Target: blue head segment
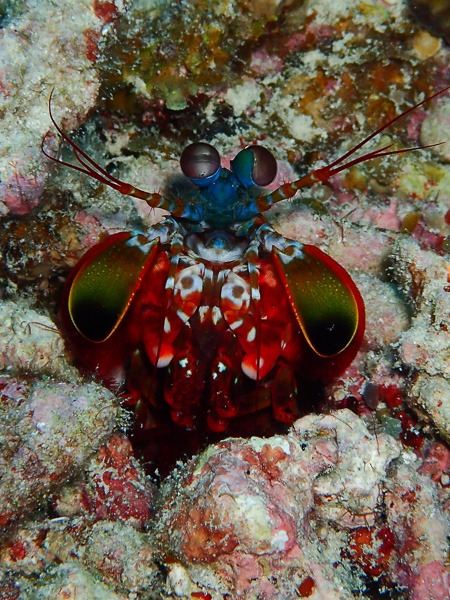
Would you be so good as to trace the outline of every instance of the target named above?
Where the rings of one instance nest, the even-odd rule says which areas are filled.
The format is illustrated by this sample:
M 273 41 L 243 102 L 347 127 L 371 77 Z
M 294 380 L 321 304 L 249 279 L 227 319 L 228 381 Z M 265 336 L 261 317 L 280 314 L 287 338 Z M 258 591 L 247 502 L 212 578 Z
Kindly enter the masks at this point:
M 207 187 L 217 180 L 221 171 L 220 160 L 220 156 L 216 149 L 208 143 L 202 142 L 197 142 L 189 145 L 183 150 L 180 159 L 180 165 L 183 172 L 193 183 L 200 187 Z
M 267 186 L 273 181 L 277 172 L 277 163 L 271 152 L 262 146 L 252 145 L 239 152 L 231 162 L 231 169 L 238 181 L 246 188 L 254 186 Z M 202 142 L 197 142 L 191 144 L 184 149 L 180 158 L 180 165 L 183 172 L 193 183 L 200 187 L 208 187 L 216 181 L 221 173 L 220 156 L 216 149 L 208 143 Z
M 184 149 L 180 158 L 180 165 L 184 175 L 200 188 L 196 201 L 187 204 L 182 216 L 193 221 L 203 221 L 216 228 L 226 227 L 234 223 L 251 219 L 260 212 L 267 209 L 265 200 L 262 206 L 259 202 L 260 193 L 255 194 L 249 193 L 247 189 L 268 185 L 275 177 L 277 170 L 276 160 L 268 150 L 261 146 L 251 146 L 239 152 L 231 163 L 231 171 L 225 168 L 221 170 L 219 154 L 215 148 L 204 141 L 191 144 Z
M 262 146 L 252 145 L 239 152 L 231 163 L 231 169 L 241 184 L 247 188 L 254 186 L 268 186 L 274 179 L 277 172 L 277 164 L 275 159 L 271 152 Z

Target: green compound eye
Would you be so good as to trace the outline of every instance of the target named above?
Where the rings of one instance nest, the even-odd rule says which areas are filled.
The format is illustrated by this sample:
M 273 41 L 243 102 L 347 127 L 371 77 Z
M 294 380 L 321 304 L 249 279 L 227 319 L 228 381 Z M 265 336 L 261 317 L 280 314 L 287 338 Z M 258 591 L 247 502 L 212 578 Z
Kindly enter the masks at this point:
M 239 152 L 231 163 L 232 170 L 241 183 L 246 187 L 255 186 L 267 186 L 273 181 L 277 173 L 277 164 L 275 159 L 271 152 L 262 146 L 252 145 Z

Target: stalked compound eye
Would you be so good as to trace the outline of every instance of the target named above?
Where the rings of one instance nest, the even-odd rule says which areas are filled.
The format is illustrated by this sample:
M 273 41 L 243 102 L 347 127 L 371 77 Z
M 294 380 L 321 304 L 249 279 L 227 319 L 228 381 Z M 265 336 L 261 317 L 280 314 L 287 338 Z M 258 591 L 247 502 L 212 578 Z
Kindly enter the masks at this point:
M 184 149 L 180 158 L 180 165 L 183 172 L 192 182 L 201 187 L 205 187 L 213 183 L 218 177 L 221 171 L 220 162 L 220 156 L 216 149 L 208 143 L 201 142 L 191 144 Z
M 262 146 L 252 145 L 239 152 L 231 163 L 231 167 L 238 180 L 246 187 L 255 186 L 268 186 L 274 179 L 277 172 L 277 164 L 275 159 L 271 152 Z

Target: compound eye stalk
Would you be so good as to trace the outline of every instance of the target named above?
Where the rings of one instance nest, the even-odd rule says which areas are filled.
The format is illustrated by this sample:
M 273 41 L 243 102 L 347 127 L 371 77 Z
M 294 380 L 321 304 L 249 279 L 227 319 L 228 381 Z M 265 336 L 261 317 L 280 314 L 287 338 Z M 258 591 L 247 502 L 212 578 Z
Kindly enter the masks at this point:
M 277 172 L 277 164 L 275 159 L 271 152 L 262 146 L 252 145 L 239 152 L 231 163 L 231 167 L 238 180 L 246 187 L 255 186 L 268 186 L 274 179 Z
M 219 176 L 221 170 L 220 163 L 220 156 L 216 149 L 208 143 L 202 142 L 197 142 L 191 144 L 184 149 L 180 158 L 180 165 L 183 172 L 192 182 L 201 187 L 206 187 L 212 184 Z

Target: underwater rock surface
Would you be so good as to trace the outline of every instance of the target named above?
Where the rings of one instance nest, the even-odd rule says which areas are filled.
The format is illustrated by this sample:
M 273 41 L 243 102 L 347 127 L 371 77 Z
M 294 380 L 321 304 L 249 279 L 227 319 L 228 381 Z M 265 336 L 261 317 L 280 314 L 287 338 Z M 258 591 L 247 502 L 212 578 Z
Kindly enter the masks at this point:
M 41 143 L 50 126 L 47 103 L 52 89 L 55 118 L 88 154 L 118 177 L 150 191 L 170 189 L 179 171 L 177 158 L 186 144 L 201 139 L 213 143 L 227 161 L 245 144 L 263 142 L 279 161 L 279 184 L 335 159 L 394 115 L 450 83 L 449 51 L 433 22 L 412 20 L 406 0 L 272 2 L 62 1 L 4 2 L 0 10 L 0 465 L 0 597 L 13 600 L 57 598 L 129 599 L 350 599 L 447 600 L 450 583 L 445 564 L 450 492 L 449 416 L 450 412 L 450 168 L 447 145 L 361 164 L 335 177 L 329 186 L 314 186 L 297 199 L 276 206 L 267 217 L 281 234 L 320 247 L 348 269 L 365 298 L 368 325 L 362 348 L 348 371 L 326 389 L 328 413 L 302 417 L 285 436 L 226 440 L 178 466 L 166 481 L 152 481 L 132 451 L 120 398 L 75 370 L 59 330 L 59 301 L 64 278 L 83 253 L 106 234 L 151 226 L 162 214 L 70 170 L 56 167 L 41 154 Z M 448 139 L 448 97 L 424 106 L 371 143 L 404 148 Z M 60 145 L 53 131 L 46 139 L 46 148 L 57 154 Z M 61 159 L 71 161 L 67 149 L 61 148 Z

